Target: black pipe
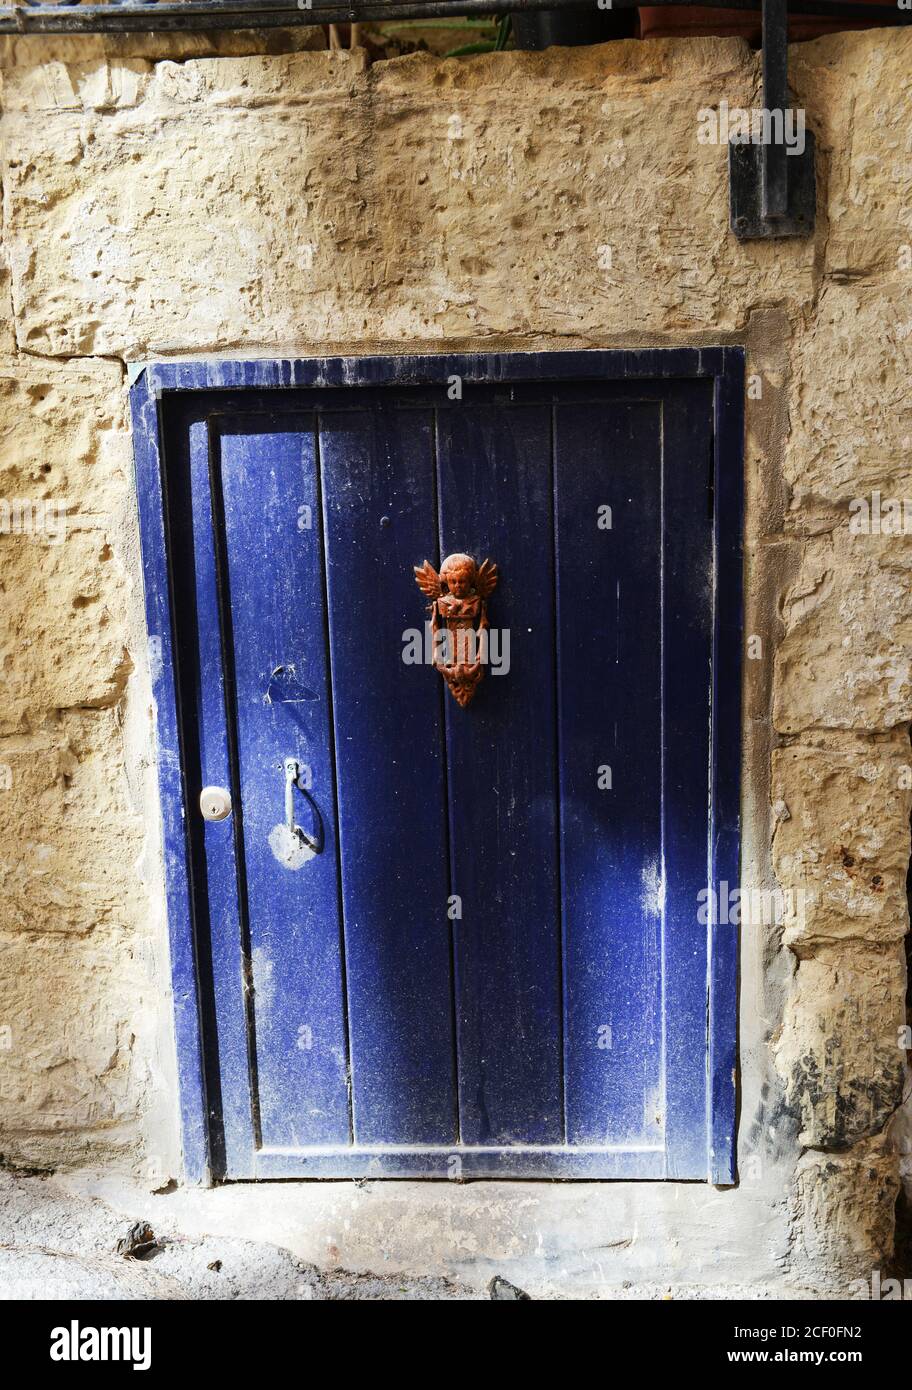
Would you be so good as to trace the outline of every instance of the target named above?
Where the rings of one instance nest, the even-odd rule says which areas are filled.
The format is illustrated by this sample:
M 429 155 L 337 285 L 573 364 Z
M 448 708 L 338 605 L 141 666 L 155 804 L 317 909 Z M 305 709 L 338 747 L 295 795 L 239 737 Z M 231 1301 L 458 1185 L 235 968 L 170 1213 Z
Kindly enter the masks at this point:
M 785 112 L 788 105 L 787 57 L 788 0 L 763 0 L 762 61 L 763 103 L 766 110 L 772 113 L 778 112 L 784 128 Z M 762 212 L 765 219 L 785 217 L 788 206 L 786 147 L 783 134 L 779 141 L 771 140 L 764 146 L 762 169 Z
M 497 0 L 334 0 L 300 0 L 300 7 L 291 0 L 191 0 L 187 3 L 134 3 L 103 5 L 28 4 L 0 10 L 0 33 L 103 33 L 315 26 L 323 24 L 467 16 L 474 14 L 574 11 L 592 11 L 593 0 L 512 0 L 498 5 Z M 793 0 L 796 13 L 834 18 L 863 20 L 886 27 L 912 23 L 912 12 L 888 6 L 862 6 L 829 0 Z M 760 10 L 763 0 L 699 0 L 709 8 Z M 643 0 L 612 0 L 612 10 L 636 9 Z M 690 6 L 694 0 L 650 0 L 653 5 Z

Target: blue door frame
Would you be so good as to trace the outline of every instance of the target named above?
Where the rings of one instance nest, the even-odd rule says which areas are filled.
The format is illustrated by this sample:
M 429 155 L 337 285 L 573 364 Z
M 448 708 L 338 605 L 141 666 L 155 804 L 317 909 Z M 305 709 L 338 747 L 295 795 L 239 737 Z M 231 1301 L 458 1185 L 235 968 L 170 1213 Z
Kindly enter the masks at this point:
M 642 350 L 168 363 L 144 367 L 131 388 L 135 465 L 152 669 L 179 1080 L 184 1171 L 187 1182 L 205 1184 L 225 1175 L 224 1155 L 212 1134 L 223 1101 L 211 1058 L 214 1028 L 212 966 L 195 924 L 193 856 L 188 832 L 187 769 L 197 734 L 182 713 L 180 656 L 175 617 L 181 594 L 175 591 L 173 557 L 182 518 L 169 515 L 167 476 L 179 463 L 169 445 L 176 416 L 203 393 L 219 393 L 219 412 L 244 411 L 252 393 L 279 401 L 283 393 L 312 389 L 350 393 L 365 388 L 446 387 L 456 377 L 465 385 L 703 382 L 712 395 L 712 465 L 688 483 L 711 497 L 714 560 L 710 708 L 710 797 L 706 886 L 739 880 L 739 848 L 743 400 L 744 352 L 740 347 Z M 705 929 L 705 998 L 690 1002 L 706 1014 L 705 1076 L 694 1091 L 693 1105 L 704 1113 L 679 1117 L 687 1159 L 665 1154 L 631 1168 L 622 1157 L 607 1163 L 604 1149 L 590 1170 L 558 1146 L 529 1150 L 522 1177 L 700 1178 L 722 1186 L 735 1182 L 738 928 L 711 918 Z M 447 1175 L 438 1158 L 404 1165 L 376 1158 L 370 1171 L 380 1177 Z M 254 1176 L 297 1176 L 301 1169 L 276 1154 L 257 1165 Z M 317 1162 L 307 1168 L 306 1176 L 325 1176 Z M 461 1170 L 472 1177 L 471 1160 Z

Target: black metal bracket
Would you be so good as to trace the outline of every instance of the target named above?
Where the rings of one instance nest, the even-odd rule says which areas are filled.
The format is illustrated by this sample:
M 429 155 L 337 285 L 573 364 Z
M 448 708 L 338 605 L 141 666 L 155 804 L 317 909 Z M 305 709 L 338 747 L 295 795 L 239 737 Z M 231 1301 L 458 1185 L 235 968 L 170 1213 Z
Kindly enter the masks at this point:
M 763 111 L 743 114 L 749 118 L 731 134 L 729 143 L 730 221 L 732 232 L 741 240 L 763 239 L 811 235 L 814 229 L 816 209 L 815 146 L 813 133 L 806 129 L 804 112 L 789 108 L 787 70 L 788 0 L 762 0 L 762 43 Z

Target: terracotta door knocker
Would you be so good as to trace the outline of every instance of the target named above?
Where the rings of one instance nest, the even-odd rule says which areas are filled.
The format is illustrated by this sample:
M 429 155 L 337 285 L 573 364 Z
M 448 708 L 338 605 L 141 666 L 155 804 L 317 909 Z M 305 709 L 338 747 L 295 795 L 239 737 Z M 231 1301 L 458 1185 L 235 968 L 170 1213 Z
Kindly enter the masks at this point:
M 439 575 L 428 560 L 414 568 L 417 585 L 430 600 L 429 608 L 432 636 L 433 664 L 441 673 L 453 697 L 461 707 L 467 706 L 476 694 L 487 658 L 487 601 L 498 581 L 497 565 L 486 558 L 479 567 L 471 556 L 455 552 L 444 559 Z

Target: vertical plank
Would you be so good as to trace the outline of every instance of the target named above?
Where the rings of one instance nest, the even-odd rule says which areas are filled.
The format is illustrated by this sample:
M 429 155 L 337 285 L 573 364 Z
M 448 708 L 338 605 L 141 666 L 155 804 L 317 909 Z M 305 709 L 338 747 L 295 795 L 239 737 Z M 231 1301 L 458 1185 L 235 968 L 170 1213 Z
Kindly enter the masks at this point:
M 242 801 L 236 812 L 242 822 L 254 1029 L 256 1087 L 262 1143 L 266 1147 L 350 1142 L 347 1059 L 330 698 L 319 491 L 313 416 L 221 421 L 218 473 L 224 529 L 227 601 L 222 618 L 229 629 L 236 695 L 237 755 Z M 278 859 L 270 838 L 285 819 L 284 760 L 290 756 L 310 769 L 312 803 L 295 791 L 295 819 L 307 832 L 316 833 L 315 806 L 323 825 L 323 851 L 293 870 Z
M 403 661 L 405 630 L 423 628 L 426 604 L 415 583 L 413 565 L 436 557 L 433 436 L 431 411 L 396 407 L 391 403 L 368 410 L 321 413 L 320 446 L 324 484 L 330 625 L 346 933 L 354 1127 L 357 1143 L 448 1144 L 456 1142 L 455 1064 L 440 683 L 435 671 Z
M 217 1127 L 213 1126 L 214 1149 L 226 1172 L 239 1177 L 253 1177 L 256 1138 L 250 1074 L 248 1020 L 244 990 L 246 967 L 243 937 L 235 820 L 212 823 L 203 822 L 198 799 L 203 784 L 233 787 L 229 753 L 230 687 L 226 680 L 210 472 L 211 424 L 207 418 L 189 420 L 172 457 L 175 473 L 183 476 L 174 479 L 175 540 L 191 525 L 193 538 L 185 537 L 180 556 L 174 556 L 174 576 L 181 603 L 179 622 L 185 622 L 188 608 L 195 615 L 195 640 L 184 644 L 185 719 L 195 720 L 187 753 L 189 838 L 195 849 L 194 870 L 197 907 L 197 946 L 205 961 L 205 975 L 217 1021 L 210 1043 L 216 1054 L 218 1077 Z M 189 497 L 182 495 L 185 467 Z
M 465 402 L 438 411 L 438 455 L 441 555 L 460 550 L 498 563 L 501 579 L 490 606 L 491 626 L 510 631 L 510 672 L 499 676 L 487 673 L 471 705 L 462 710 L 446 695 L 452 887 L 461 900 L 461 918 L 455 922 L 461 1130 L 464 1144 L 556 1143 L 562 1141 L 561 1004 L 557 858 L 553 616 L 553 543 L 550 492 L 551 423 L 549 406 Z
M 147 369 L 140 374 L 131 390 L 131 399 L 136 485 L 143 567 L 146 622 L 149 636 L 154 723 L 154 752 L 158 765 L 171 973 L 179 1083 L 182 1157 L 185 1181 L 208 1186 L 214 1172 L 208 1107 L 216 1101 L 204 1062 L 204 1027 L 200 1006 L 201 973 L 194 917 L 182 747 L 177 650 L 179 638 L 172 609 L 168 561 L 173 542 L 167 523 L 167 473 L 163 466 L 166 449 L 177 451 L 186 460 L 186 422 L 174 420 L 167 440 L 158 413 L 158 400 Z M 186 545 L 192 569 L 192 541 Z M 183 533 L 192 536 L 192 524 Z
M 710 705 L 713 572 L 712 525 L 708 495 L 713 463 L 712 390 L 710 383 L 668 384 L 663 400 L 664 564 L 663 642 L 665 675 L 664 752 L 664 834 L 666 867 L 665 998 L 666 1110 L 667 1175 L 671 1178 L 705 1178 L 707 1174 L 707 1040 L 709 927 L 700 921 L 701 891 L 708 887 L 710 851 L 708 828 L 710 745 Z
M 739 884 L 740 810 L 742 598 L 742 447 L 744 420 L 744 349 L 726 348 L 724 368 L 715 384 L 714 533 L 716 563 L 712 712 L 712 859 L 709 882 L 718 889 L 719 883 Z M 738 928 L 730 923 L 719 924 L 714 918 L 710 943 L 710 996 L 709 1017 L 710 1051 L 709 1181 L 728 1185 L 737 1179 L 735 1154 L 738 974 Z
M 568 1143 L 644 1144 L 661 1140 L 661 940 L 663 899 L 661 717 L 661 439 L 659 407 L 653 403 L 565 403 L 555 409 L 555 500 L 557 536 L 559 726 L 562 872 L 566 986 L 566 1094 Z

